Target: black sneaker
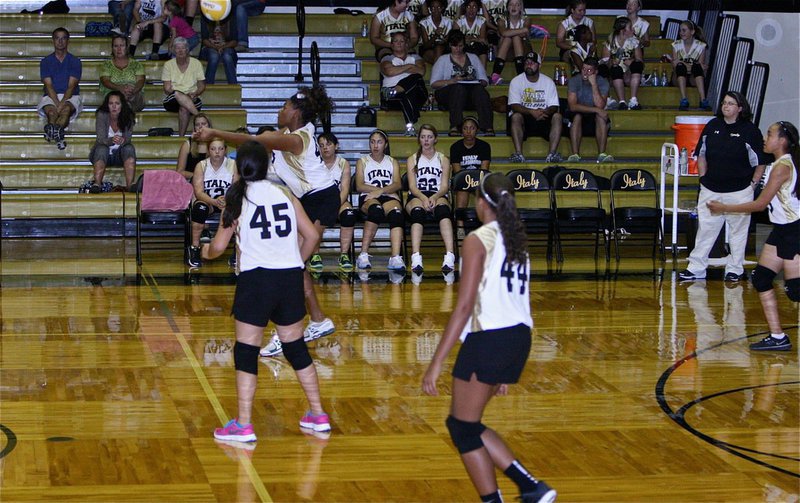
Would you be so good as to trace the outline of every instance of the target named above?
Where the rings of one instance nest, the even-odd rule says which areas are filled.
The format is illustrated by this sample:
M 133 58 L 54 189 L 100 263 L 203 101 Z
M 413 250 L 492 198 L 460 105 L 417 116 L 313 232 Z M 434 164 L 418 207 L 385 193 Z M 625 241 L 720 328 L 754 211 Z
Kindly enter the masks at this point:
M 538 481 L 536 484 L 536 488 L 534 491 L 527 493 L 520 494 L 520 499 L 522 503 L 551 503 L 556 500 L 557 492 L 542 481 Z
M 730 272 L 725 274 L 724 279 L 725 282 L 738 282 L 746 279 L 746 274 L 738 274 Z
M 687 269 L 683 271 L 678 274 L 678 278 L 682 281 L 692 281 L 705 279 L 705 274 L 697 274 L 693 273 Z
M 210 243 L 212 239 L 212 237 L 211 232 L 207 229 L 203 229 L 201 233 L 200 243 Z
M 99 194 L 101 191 L 101 186 L 96 183 L 91 183 L 93 184 L 89 187 L 88 192 L 92 194 Z
M 750 349 L 754 351 L 788 351 L 792 349 L 792 345 L 788 336 L 786 336 L 781 339 L 776 339 L 770 335 L 755 343 L 749 345 Z
M 188 249 L 187 266 L 195 268 L 202 266 L 201 255 L 201 251 L 199 247 L 189 246 Z

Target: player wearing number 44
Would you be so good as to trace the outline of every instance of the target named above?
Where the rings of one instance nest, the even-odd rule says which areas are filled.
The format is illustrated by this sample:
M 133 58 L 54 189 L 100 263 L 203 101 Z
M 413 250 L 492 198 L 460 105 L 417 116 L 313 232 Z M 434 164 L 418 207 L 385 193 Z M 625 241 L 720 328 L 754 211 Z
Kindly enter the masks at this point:
M 232 159 L 226 158 L 226 144 L 221 138 L 213 138 L 208 145 L 208 157 L 196 164 L 192 181 L 194 194 L 191 210 L 192 229 L 191 234 L 192 241 L 187 254 L 187 262 L 190 267 L 198 267 L 202 265 L 199 246 L 202 232 L 205 227 L 208 217 L 217 212 L 221 212 L 225 207 L 225 194 L 232 183 L 238 179 L 235 163 Z
M 493 395 L 506 393 L 508 384 L 517 383 L 530 353 L 532 320 L 530 312 L 529 267 L 525 230 L 518 215 L 511 181 L 501 173 L 491 173 L 482 178 L 476 197 L 476 213 L 484 225 L 472 233 L 463 241 L 461 275 L 457 304 L 423 379 L 422 388 L 429 396 L 438 394 L 437 381 L 447 356 L 459 337 L 463 341 L 453 368 L 452 395 L 450 413 L 446 422 L 451 438 L 482 501 L 502 502 L 495 473 L 496 466 L 518 486 L 521 500 L 526 503 L 553 503 L 557 493 L 545 483 L 533 477 L 515 457 L 498 434 L 481 422 L 483 411 Z

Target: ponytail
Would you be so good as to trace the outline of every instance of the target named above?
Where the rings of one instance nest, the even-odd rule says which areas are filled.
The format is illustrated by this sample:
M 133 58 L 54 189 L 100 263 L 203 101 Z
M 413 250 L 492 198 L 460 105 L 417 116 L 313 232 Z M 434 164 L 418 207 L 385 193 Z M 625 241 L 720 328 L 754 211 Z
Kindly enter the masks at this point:
M 479 195 L 484 198 L 489 205 L 495 211 L 496 219 L 500 228 L 506 253 L 506 262 L 522 264 L 528 260 L 527 239 L 524 225 L 519 217 L 514 195 L 514 189 L 510 180 L 501 173 L 490 173 L 483 177 L 480 184 Z

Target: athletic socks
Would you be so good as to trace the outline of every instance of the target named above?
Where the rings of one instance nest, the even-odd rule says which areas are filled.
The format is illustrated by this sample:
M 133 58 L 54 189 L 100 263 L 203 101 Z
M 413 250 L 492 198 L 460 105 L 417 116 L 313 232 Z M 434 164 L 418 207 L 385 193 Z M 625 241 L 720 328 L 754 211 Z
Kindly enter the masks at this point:
M 129 46 L 129 55 L 131 56 L 135 56 L 136 52 L 136 45 L 132 44 L 130 45 Z
M 521 57 L 515 57 L 514 61 L 515 67 L 517 74 L 520 74 L 524 72 L 524 57 L 520 56 Z
M 512 480 L 519 488 L 521 494 L 535 491 L 536 487 L 536 479 L 527 471 L 523 465 L 516 460 L 514 460 L 508 468 L 504 470 L 504 474 Z
M 776 334 L 772 333 L 771 332 L 770 337 L 778 341 L 782 341 L 788 336 L 784 333 Z
M 503 503 L 503 500 L 499 488 L 496 492 L 489 494 L 480 496 L 481 502 L 484 503 Z
M 152 53 L 154 54 L 158 54 L 161 46 L 161 43 L 157 43 L 153 42 L 152 49 Z
M 495 58 L 492 73 L 495 74 L 501 75 L 503 71 L 505 64 L 505 60 L 501 58 Z

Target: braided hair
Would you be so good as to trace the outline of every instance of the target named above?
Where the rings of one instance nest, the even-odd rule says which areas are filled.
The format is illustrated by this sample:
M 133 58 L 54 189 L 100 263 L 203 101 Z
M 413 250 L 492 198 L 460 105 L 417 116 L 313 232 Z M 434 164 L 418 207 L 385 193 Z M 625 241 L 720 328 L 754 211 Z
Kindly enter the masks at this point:
M 524 225 L 519 217 L 515 201 L 513 184 L 507 177 L 500 173 L 495 173 L 486 174 L 481 180 L 478 195 L 486 201 L 496 214 L 496 219 L 500 228 L 506 252 L 506 263 L 523 263 L 528 259 L 527 238 Z

